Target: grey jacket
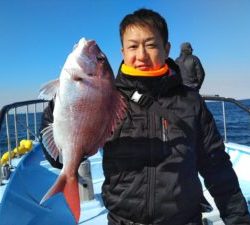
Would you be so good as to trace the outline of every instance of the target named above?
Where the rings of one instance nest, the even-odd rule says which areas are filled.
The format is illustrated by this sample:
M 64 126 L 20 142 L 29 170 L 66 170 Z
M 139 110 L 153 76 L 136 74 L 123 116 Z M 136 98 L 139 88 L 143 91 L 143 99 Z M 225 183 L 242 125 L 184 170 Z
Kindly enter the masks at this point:
M 205 73 L 201 63 L 198 57 L 194 55 L 192 55 L 192 52 L 181 52 L 180 56 L 175 60 L 179 67 L 181 72 L 181 76 L 183 81 L 183 84 L 193 89 L 198 91 L 201 87 L 205 77 Z

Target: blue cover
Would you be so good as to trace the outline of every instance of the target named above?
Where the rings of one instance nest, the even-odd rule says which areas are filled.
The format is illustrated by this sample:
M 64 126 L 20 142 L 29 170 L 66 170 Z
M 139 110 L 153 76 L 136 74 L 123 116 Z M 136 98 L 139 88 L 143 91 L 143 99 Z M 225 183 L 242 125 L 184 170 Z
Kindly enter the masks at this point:
M 37 145 L 30 153 L 25 156 L 18 166 L 15 172 L 10 179 L 10 181 L 7 186 L 0 206 L 0 225 L 71 225 L 75 225 L 76 223 L 74 218 L 68 206 L 62 193 L 56 194 L 41 205 L 39 203 L 44 195 L 52 185 L 58 176 L 40 165 L 40 161 L 45 160 L 40 145 Z

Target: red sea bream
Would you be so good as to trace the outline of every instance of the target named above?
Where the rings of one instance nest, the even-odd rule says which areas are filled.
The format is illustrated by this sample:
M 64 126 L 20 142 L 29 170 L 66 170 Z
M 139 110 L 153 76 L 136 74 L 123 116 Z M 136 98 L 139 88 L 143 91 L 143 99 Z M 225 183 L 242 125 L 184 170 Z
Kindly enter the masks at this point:
M 122 119 L 126 109 L 126 104 L 124 99 L 115 88 L 114 83 L 114 75 L 106 57 L 99 48 L 95 41 L 89 40 L 82 38 L 74 48 L 67 58 L 60 75 L 59 79 L 50 82 L 42 88 L 39 97 L 47 99 L 55 98 L 55 105 L 53 114 L 54 118 L 54 122 L 42 131 L 43 144 L 54 159 L 62 158 L 63 167 L 55 183 L 45 195 L 41 201 L 41 203 L 53 195 L 59 192 L 63 192 L 66 200 L 77 222 L 80 216 L 80 204 L 78 188 L 78 169 L 83 157 L 95 154 L 111 133 L 117 123 Z

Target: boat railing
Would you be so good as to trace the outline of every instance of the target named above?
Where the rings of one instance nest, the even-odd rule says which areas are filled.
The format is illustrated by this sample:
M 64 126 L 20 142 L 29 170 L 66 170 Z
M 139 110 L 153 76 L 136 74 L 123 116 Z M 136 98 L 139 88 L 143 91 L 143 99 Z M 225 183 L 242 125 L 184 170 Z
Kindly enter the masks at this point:
M 13 147 L 18 147 L 20 138 L 24 138 L 19 136 L 20 135 L 26 133 L 26 139 L 30 140 L 28 139 L 38 140 L 38 136 L 39 128 L 38 119 L 37 115 L 43 111 L 47 104 L 45 100 L 36 99 L 38 100 L 31 100 L 27 101 L 17 102 L 3 106 L 0 112 L 0 135 L 1 141 L 0 150 L 0 154 L 1 158 L 6 151 L 6 144 L 7 146 L 7 150 L 9 155 L 8 162 L 10 167 L 12 167 L 11 158 L 11 152 Z M 22 120 L 18 118 L 22 116 Z M 33 124 L 30 123 L 33 122 Z
M 38 132 L 39 126 L 38 122 L 37 113 L 42 112 L 49 101 L 43 100 L 36 99 L 38 100 L 33 100 L 11 103 L 13 104 L 6 105 L 1 109 L 0 114 L 0 133 L 1 141 L 6 137 L 7 150 L 8 150 L 9 154 L 13 146 L 18 147 L 19 138 L 18 134 L 19 134 L 18 126 L 25 130 L 27 139 L 30 139 L 30 135 L 36 140 L 38 137 Z M 225 102 L 233 103 L 235 105 L 239 108 L 246 112 L 250 115 L 250 108 L 239 101 L 235 99 L 231 98 L 222 97 L 218 95 L 201 95 L 205 101 L 212 101 L 221 102 L 222 104 L 223 127 L 224 133 L 224 141 L 227 142 L 227 130 L 226 111 Z M 20 113 L 25 114 L 25 120 L 19 121 L 18 116 Z M 0 157 L 6 150 L 2 148 L 2 143 L 0 143 Z M 30 120 L 32 116 L 34 122 L 32 128 L 30 125 Z M 13 126 L 10 134 L 10 127 L 14 125 L 14 133 L 13 130 Z M 10 119 L 14 121 L 10 125 L 9 121 Z M 4 126 L 6 131 L 3 131 Z M 5 127 L 4 125 L 5 120 Z M 33 114 L 33 116 L 30 115 Z
M 226 111 L 225 102 L 231 103 L 235 105 L 237 107 L 246 112 L 250 117 L 250 108 L 238 100 L 234 99 L 235 98 L 230 98 L 222 97 L 218 95 L 202 95 L 203 99 L 206 101 L 212 101 L 221 102 L 222 104 L 222 109 L 223 123 L 224 137 L 224 141 L 226 142 L 228 141 L 227 136 L 227 126 L 226 115 Z

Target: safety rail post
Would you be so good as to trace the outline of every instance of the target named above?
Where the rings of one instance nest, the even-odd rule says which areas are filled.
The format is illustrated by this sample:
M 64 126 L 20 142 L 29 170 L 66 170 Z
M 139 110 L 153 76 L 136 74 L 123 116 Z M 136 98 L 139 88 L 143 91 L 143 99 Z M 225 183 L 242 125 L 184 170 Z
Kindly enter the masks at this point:
M 94 192 L 92 176 L 91 171 L 91 163 L 89 159 L 87 159 L 81 163 L 78 170 L 78 174 L 79 178 L 78 180 L 79 190 L 80 200 L 81 202 L 85 201 L 89 201 L 94 199 Z
M 37 113 L 36 110 L 37 112 L 36 107 L 36 102 L 34 105 L 34 129 L 35 139 L 37 139 L 37 120 L 36 113 Z
M 11 156 L 11 143 L 10 139 L 9 126 L 8 119 L 9 113 L 7 112 L 5 116 L 6 126 L 7 143 L 8 147 L 9 158 L 8 160 L 9 162 L 9 166 L 12 167 Z
M 26 106 L 26 127 L 29 128 L 29 117 L 28 119 L 29 113 L 29 108 L 27 104 Z M 30 129 L 26 129 L 26 133 L 28 141 L 30 139 L 29 130 Z
M 15 142 L 16 148 L 17 150 L 19 143 L 18 145 L 19 140 L 18 142 L 18 136 L 17 121 L 17 109 L 15 106 L 14 111 L 14 122 L 15 136 Z M 18 151 L 17 152 L 17 156 L 19 156 Z

